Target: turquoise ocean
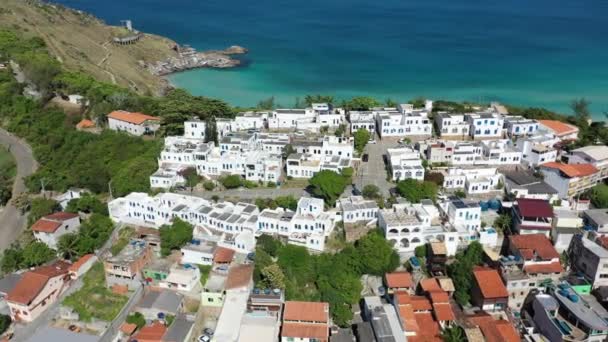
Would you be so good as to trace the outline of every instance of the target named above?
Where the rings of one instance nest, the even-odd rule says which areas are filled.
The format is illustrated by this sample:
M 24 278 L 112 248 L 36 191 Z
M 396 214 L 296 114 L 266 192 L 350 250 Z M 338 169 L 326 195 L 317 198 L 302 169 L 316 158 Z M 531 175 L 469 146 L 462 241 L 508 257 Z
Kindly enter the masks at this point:
M 58 0 L 62 4 L 89 12 L 116 26 L 122 19 L 131 19 L 137 29 L 166 36 L 199 49 L 220 49 L 233 45 L 242 45 L 251 51 L 243 58 L 244 66 L 228 70 L 195 70 L 172 75 L 170 82 L 195 94 L 223 99 L 233 105 L 254 106 L 259 101 L 273 96 L 280 106 L 292 106 L 297 98 L 309 94 L 326 94 L 341 98 L 368 95 L 384 100 L 406 101 L 415 97 L 486 102 L 495 101 L 524 106 L 541 106 L 568 114 L 571 99 L 584 97 L 591 101 L 594 118 L 603 120 L 608 107 L 608 0 L 553 1 L 545 0 L 469 0 L 451 1 L 429 0 L 386 0 L 382 1 L 344 0 L 260 0 L 256 1 L 184 0 Z

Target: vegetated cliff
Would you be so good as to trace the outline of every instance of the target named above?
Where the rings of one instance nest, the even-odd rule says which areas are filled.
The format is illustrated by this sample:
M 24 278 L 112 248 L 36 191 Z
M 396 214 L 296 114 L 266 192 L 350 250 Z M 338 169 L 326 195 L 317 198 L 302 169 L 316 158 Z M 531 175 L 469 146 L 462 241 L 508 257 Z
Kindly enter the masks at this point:
M 146 64 L 178 56 L 177 52 L 173 50 L 176 43 L 170 39 L 150 34 L 144 34 L 136 43 L 128 45 L 117 45 L 112 42 L 114 37 L 126 36 L 128 32 L 125 28 L 107 25 L 99 19 L 89 14 L 62 6 L 35 0 L 0 0 L 0 29 L 8 28 L 22 32 L 27 36 L 39 36 L 45 41 L 51 53 L 68 69 L 85 72 L 99 79 L 125 86 L 140 93 L 157 94 L 166 87 L 166 82 L 163 78 L 154 75 L 144 68 Z

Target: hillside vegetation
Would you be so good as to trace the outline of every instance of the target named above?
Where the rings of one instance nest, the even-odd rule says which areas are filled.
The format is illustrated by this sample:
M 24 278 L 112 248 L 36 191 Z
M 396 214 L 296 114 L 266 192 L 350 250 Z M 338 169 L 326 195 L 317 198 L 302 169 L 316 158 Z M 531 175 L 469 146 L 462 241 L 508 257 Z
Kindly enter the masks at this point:
M 112 37 L 124 35 L 124 29 L 114 26 L 109 26 L 91 15 L 58 5 L 44 3 L 34 0 L 1 0 L 0 5 L 0 29 L 10 29 L 21 33 L 25 37 L 39 37 L 43 39 L 50 53 L 69 70 L 83 72 L 92 76 L 96 79 L 123 86 L 142 94 L 157 94 L 165 82 L 160 77 L 154 76 L 142 67 L 140 61 L 147 63 L 165 59 L 176 54 L 171 48 L 176 44 L 172 40 L 146 33 L 143 39 L 134 45 L 119 46 L 111 43 Z

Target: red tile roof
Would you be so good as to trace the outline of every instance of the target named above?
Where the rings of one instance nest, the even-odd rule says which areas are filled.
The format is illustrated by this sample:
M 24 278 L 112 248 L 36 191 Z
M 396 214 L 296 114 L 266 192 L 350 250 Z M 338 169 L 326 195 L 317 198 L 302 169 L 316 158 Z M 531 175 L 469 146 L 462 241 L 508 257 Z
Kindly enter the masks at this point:
M 319 322 L 327 323 L 329 319 L 329 304 L 325 302 L 315 302 L 293 301 L 287 301 L 284 306 L 283 321 L 296 321 Z
M 443 291 L 435 291 L 429 293 L 431 300 L 434 303 L 448 303 L 449 301 L 449 297 L 447 293 Z
M 428 278 L 420 281 L 420 285 L 423 291 L 428 292 L 430 292 L 443 291 L 438 283 L 437 279 L 435 278 Z
M 120 328 L 120 331 L 124 333 L 129 336 L 132 335 L 137 328 L 137 325 L 132 323 L 123 323 Z
M 541 274 L 560 273 L 563 271 L 563 267 L 561 266 L 560 262 L 556 261 L 548 264 L 539 264 L 526 266 L 524 267 L 524 271 L 531 274 Z
M 568 177 L 571 178 L 588 176 L 599 172 L 595 166 L 591 164 L 566 164 L 555 162 L 549 162 L 541 165 L 541 167 L 546 168 L 555 169 L 559 170 Z
M 559 258 L 559 254 L 549 240 L 544 234 L 527 234 L 523 235 L 511 235 L 509 238 L 511 243 L 514 248 L 518 249 L 524 258 L 524 259 L 529 260 L 533 259 L 535 254 L 542 260 L 548 261 L 555 258 Z
M 69 271 L 72 272 L 76 272 L 88 261 L 96 255 L 93 254 L 86 254 L 79 259 L 69 267 Z
M 410 305 L 414 311 L 424 311 L 431 310 L 432 307 L 430 301 L 426 297 L 420 296 L 412 296 L 405 292 L 396 292 L 394 295 L 396 305 Z
M 52 214 L 48 215 L 41 218 L 33 224 L 31 228 L 33 231 L 50 233 L 54 233 L 61 225 L 65 221 L 79 216 L 72 213 L 59 212 Z
M 549 218 L 553 217 L 553 209 L 547 200 L 536 199 L 519 198 L 517 201 L 517 208 L 522 217 L 536 217 Z
M 411 288 L 413 285 L 413 280 L 411 274 L 408 272 L 395 272 L 391 273 L 385 273 L 386 284 L 388 288 Z
M 95 127 L 95 123 L 92 121 L 88 119 L 82 119 L 76 126 L 76 128 L 81 129 L 87 128 L 91 128 Z
M 282 337 L 307 338 L 311 339 L 313 338 L 318 339 L 324 341 L 328 340 L 329 333 L 329 329 L 328 325 L 324 324 L 297 323 L 286 322 L 288 323 L 283 323 L 281 334 Z
M 401 323 L 405 331 L 411 332 L 415 332 L 419 331 L 419 327 L 414 315 L 413 307 L 409 304 L 404 304 L 402 305 L 398 305 L 399 316 L 401 320 Z
M 553 131 L 556 136 L 562 136 L 574 133 L 580 131 L 576 126 L 564 123 L 560 121 L 554 120 L 538 120 L 539 123 Z
M 487 342 L 520 342 L 521 340 L 518 333 L 510 322 L 503 320 L 494 320 L 490 315 L 483 313 L 467 317 L 467 320 L 472 324 L 479 327 Z
M 441 321 L 451 321 L 455 320 L 455 315 L 451 305 L 448 303 L 439 303 L 437 304 L 433 304 L 433 309 L 435 316 L 436 320 Z
M 435 321 L 431 313 L 416 313 L 414 314 L 417 324 L 421 328 L 418 332 L 418 341 L 443 341 L 440 337 L 440 330 L 438 322 Z M 410 340 L 408 336 L 408 341 Z
M 134 124 L 139 125 L 143 123 L 148 120 L 160 121 L 160 118 L 140 113 L 135 112 L 135 113 L 124 111 L 114 111 L 108 114 L 108 118 L 110 118 L 130 123 Z
M 214 253 L 214 257 L 213 261 L 216 263 L 228 263 L 232 262 L 233 259 L 235 254 L 235 251 L 231 249 L 222 247 L 218 247 L 215 251 Z
M 236 265 L 230 268 L 225 285 L 225 289 L 230 289 L 246 287 L 252 280 L 252 277 L 254 269 L 253 264 L 242 264 L 240 265 Z
M 165 334 L 168 328 L 163 324 L 159 322 L 155 322 L 151 325 L 142 327 L 137 334 L 133 335 L 133 340 L 137 340 L 139 342 L 151 342 L 162 341 L 162 338 Z
M 474 267 L 473 274 L 477 284 L 480 289 L 482 294 L 485 299 L 508 297 L 508 292 L 501 279 L 500 276 L 496 270 L 490 268 L 480 267 Z
M 26 272 L 15 286 L 7 295 L 6 299 L 9 301 L 27 305 L 42 291 L 50 279 L 62 275 L 67 275 L 70 264 L 64 261 L 58 261 L 49 265 L 39 267 L 31 271 Z

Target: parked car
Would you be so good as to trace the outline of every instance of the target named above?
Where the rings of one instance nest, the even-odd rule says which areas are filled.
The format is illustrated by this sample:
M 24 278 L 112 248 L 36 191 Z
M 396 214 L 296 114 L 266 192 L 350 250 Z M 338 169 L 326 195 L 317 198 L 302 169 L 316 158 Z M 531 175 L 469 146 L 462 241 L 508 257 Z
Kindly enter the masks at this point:
M 212 339 L 208 336 L 206 335 L 203 335 L 199 336 L 197 340 L 199 341 L 197 342 L 210 342 L 211 340 Z
M 208 336 L 213 336 L 214 334 L 214 330 L 210 328 L 205 328 L 203 331 L 204 334 Z
M 368 162 L 369 158 L 369 155 L 367 154 L 363 154 L 362 159 L 363 162 Z

